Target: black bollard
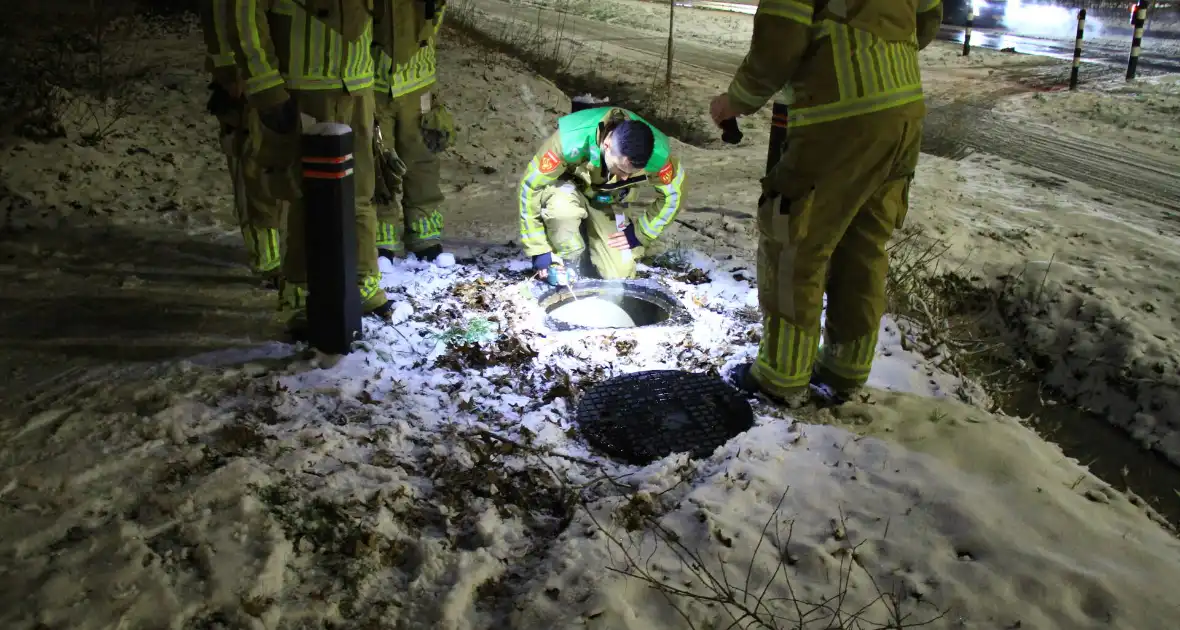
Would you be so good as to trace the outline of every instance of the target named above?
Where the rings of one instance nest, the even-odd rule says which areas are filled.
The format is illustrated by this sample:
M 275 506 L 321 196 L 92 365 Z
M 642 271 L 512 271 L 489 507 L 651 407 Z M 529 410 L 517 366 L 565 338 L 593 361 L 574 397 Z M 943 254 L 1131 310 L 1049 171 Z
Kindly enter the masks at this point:
M 328 354 L 348 354 L 361 332 L 361 304 L 357 276 L 357 252 L 354 180 L 354 134 L 348 125 L 336 123 L 318 123 L 305 128 L 302 138 L 302 189 L 306 226 L 305 248 L 307 253 L 308 285 L 307 311 L 308 319 L 308 341 L 315 349 Z
M 966 22 L 962 52 L 962 56 L 969 56 L 971 35 L 972 35 L 973 23 L 975 15 L 974 8 L 970 8 L 968 12 Z
M 1069 85 L 1069 90 L 1076 90 L 1079 79 L 1080 62 L 1081 58 L 1086 14 L 1086 8 L 1081 8 L 1078 13 L 1075 46 Z
M 1136 77 L 1137 65 L 1141 51 L 1141 46 L 1147 14 L 1147 0 L 1139 0 L 1134 16 L 1134 27 L 1132 44 L 1126 77 L 1128 81 L 1132 80 Z

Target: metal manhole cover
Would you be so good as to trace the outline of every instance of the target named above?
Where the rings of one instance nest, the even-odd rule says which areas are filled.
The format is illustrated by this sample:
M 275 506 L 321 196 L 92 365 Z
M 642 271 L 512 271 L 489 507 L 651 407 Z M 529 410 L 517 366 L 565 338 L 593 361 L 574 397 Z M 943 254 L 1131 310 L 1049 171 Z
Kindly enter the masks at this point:
M 709 457 L 719 446 L 753 426 L 753 412 L 747 400 L 719 378 L 704 374 L 672 370 L 655 370 L 628 374 L 607 380 L 587 390 L 578 405 L 575 420 L 589 445 L 612 457 L 630 464 L 644 465 L 672 453 L 687 452 L 694 458 Z

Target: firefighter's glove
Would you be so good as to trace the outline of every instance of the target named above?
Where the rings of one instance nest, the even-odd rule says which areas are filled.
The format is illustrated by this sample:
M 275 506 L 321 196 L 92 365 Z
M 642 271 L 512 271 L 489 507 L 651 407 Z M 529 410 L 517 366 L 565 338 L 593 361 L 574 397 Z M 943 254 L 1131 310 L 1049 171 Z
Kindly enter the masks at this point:
M 626 227 L 624 228 L 623 233 L 626 238 L 628 244 L 631 249 L 635 249 L 641 247 L 642 243 L 637 236 L 634 223 L 628 223 Z
M 233 98 L 228 91 L 218 82 L 214 81 L 209 84 L 210 95 L 206 105 L 207 111 L 211 114 L 218 117 L 224 117 L 236 113 L 242 104 L 242 100 Z
M 539 271 L 547 270 L 552 263 L 552 252 L 547 252 L 532 257 L 532 262 L 534 270 Z
M 420 125 L 422 137 L 427 148 L 432 153 L 440 153 L 450 146 L 455 143 L 455 130 L 453 118 L 448 108 L 441 104 L 435 104 L 429 111 L 422 116 Z
M 381 163 L 386 177 L 400 184 L 407 170 L 407 166 L 397 153 L 397 152 L 391 149 L 384 149 L 381 154 Z
M 283 103 L 259 112 L 259 117 L 263 125 L 275 133 L 284 135 L 294 133 L 297 129 L 299 117 L 299 110 L 294 99 L 289 98 Z

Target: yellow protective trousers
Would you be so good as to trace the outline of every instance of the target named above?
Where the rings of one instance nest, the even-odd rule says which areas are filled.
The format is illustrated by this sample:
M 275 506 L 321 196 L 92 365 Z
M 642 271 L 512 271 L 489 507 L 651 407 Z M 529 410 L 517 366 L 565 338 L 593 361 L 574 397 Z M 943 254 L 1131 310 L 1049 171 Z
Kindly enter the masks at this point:
M 384 150 L 393 152 L 404 164 L 405 172 L 400 177 L 387 171 L 383 163 L 379 163 L 379 176 L 382 198 L 388 202 L 377 204 L 378 231 L 377 246 L 385 249 L 400 250 L 402 246 L 397 234 L 399 222 L 404 230 L 405 247 L 411 252 L 417 252 L 440 243 L 442 238 L 443 218 L 440 207 L 445 198 L 440 186 L 441 172 L 441 161 L 438 156 L 427 149 L 422 136 L 421 123 L 424 109 L 429 110 L 430 91 L 393 98 L 383 95 L 377 95 L 377 120 L 382 132 Z
M 785 154 L 763 181 L 764 200 L 758 210 L 758 291 L 765 324 L 758 355 L 751 373 L 765 392 L 787 397 L 808 386 L 813 372 L 828 386 L 841 390 L 858 387 L 867 381 L 875 352 L 879 325 L 885 309 L 885 286 L 888 264 L 886 245 L 907 214 L 910 184 L 919 158 L 923 107 L 918 103 L 866 115 L 791 129 Z M 825 292 L 828 298 L 822 349 L 820 323 Z
M 587 250 L 594 270 L 601 279 L 630 279 L 636 276 L 636 261 L 643 257 L 644 247 L 639 247 L 626 251 L 613 248 L 609 243 L 610 236 L 618 231 L 614 209 L 594 207 L 573 182 L 559 182 L 541 189 L 541 216 L 547 239 L 554 253 L 569 264 L 578 264 Z
M 271 195 L 261 176 L 261 169 L 252 162 L 252 155 L 248 148 L 249 137 L 248 130 L 249 119 L 256 116 L 254 109 L 246 104 L 232 112 L 218 117 L 219 144 L 227 159 L 228 171 L 231 177 L 236 219 L 243 237 L 252 270 L 258 273 L 268 274 L 277 271 L 281 262 L 281 233 L 285 208 L 283 202 Z
M 301 114 L 320 122 L 331 122 L 351 125 L 354 137 L 354 163 L 355 213 L 358 283 L 360 287 L 363 309 L 367 312 L 383 306 L 388 300 L 381 287 L 375 242 L 377 230 L 373 196 L 375 184 L 375 169 L 373 147 L 374 96 L 370 88 L 348 93 L 336 90 L 300 91 L 291 93 Z M 302 122 L 289 134 L 279 134 L 258 122 L 250 128 L 253 141 L 249 144 L 257 156 L 254 161 L 263 168 L 263 179 L 273 196 L 290 201 L 287 223 L 287 248 L 281 265 L 286 285 L 294 285 L 290 295 L 301 292 L 307 281 L 306 232 L 305 209 L 301 193 L 302 170 L 299 150 Z M 282 296 L 283 306 L 298 308 L 300 303 Z

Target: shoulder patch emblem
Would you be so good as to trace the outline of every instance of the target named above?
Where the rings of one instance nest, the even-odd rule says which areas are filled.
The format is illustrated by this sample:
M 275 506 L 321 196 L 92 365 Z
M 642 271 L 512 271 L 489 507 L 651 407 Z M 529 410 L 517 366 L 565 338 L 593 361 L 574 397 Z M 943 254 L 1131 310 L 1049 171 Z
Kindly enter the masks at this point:
M 539 169 L 541 173 L 548 174 L 557 170 L 561 163 L 561 160 L 555 152 L 551 150 L 547 150 L 542 156 L 539 161 Z
M 657 173 L 658 178 L 662 184 L 667 185 L 673 181 L 675 173 L 675 169 L 673 164 L 670 160 Z

